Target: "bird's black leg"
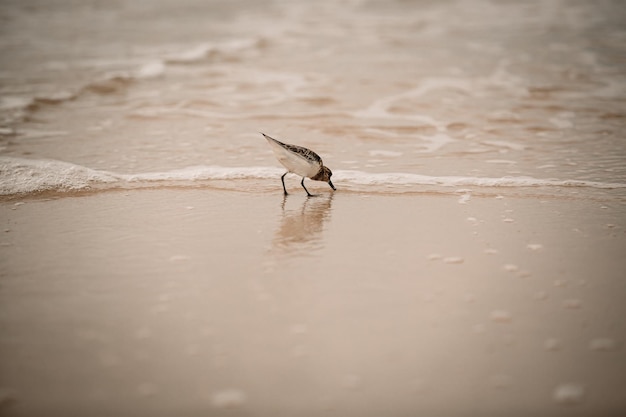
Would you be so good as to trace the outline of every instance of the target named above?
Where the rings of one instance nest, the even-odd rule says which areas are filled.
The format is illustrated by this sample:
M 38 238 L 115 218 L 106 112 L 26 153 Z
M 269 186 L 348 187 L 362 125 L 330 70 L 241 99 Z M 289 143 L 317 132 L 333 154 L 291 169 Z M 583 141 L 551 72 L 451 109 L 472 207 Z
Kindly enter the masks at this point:
M 283 187 L 284 191 L 284 195 L 288 195 L 288 193 L 285 186 L 284 182 L 284 178 L 287 174 L 289 172 L 286 172 L 282 175 L 281 180 Z
M 309 197 L 313 196 L 314 195 L 310 194 L 304 185 L 304 181 L 305 177 L 303 177 L 301 183 L 302 187 L 304 188 L 306 192 Z

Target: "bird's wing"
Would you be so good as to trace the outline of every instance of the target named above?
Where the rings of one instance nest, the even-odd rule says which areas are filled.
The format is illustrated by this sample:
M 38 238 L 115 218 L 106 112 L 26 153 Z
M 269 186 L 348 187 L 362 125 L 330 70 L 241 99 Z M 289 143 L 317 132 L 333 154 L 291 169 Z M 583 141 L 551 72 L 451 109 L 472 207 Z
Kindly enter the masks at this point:
M 307 148 L 295 145 L 283 144 L 286 148 L 292 152 L 296 153 L 299 157 L 303 158 L 309 162 L 309 163 L 313 163 L 317 164 L 321 167 L 323 165 L 321 157 L 313 151 Z
M 276 157 L 283 166 L 289 171 L 302 176 L 311 177 L 318 173 L 322 166 L 322 159 L 314 152 L 309 149 L 295 145 L 285 144 L 266 135 L 264 135 L 268 141 Z

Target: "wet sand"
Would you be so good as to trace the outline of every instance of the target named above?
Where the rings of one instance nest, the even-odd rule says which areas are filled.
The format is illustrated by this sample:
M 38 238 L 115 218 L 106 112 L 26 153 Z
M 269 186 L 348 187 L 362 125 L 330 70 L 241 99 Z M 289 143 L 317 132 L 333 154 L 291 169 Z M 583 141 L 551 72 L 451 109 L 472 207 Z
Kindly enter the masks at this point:
M 623 306 L 626 239 L 623 201 L 601 199 L 488 197 L 418 193 L 388 195 L 341 191 L 331 193 L 322 187 L 309 187 L 320 196 L 308 199 L 297 188 L 284 200 L 277 178 L 276 193 L 166 188 L 4 199 L 0 204 L 0 275 L 0 411 L 7 416 L 130 415 L 330 416 L 498 416 L 621 415 L 626 408 L 625 310 Z

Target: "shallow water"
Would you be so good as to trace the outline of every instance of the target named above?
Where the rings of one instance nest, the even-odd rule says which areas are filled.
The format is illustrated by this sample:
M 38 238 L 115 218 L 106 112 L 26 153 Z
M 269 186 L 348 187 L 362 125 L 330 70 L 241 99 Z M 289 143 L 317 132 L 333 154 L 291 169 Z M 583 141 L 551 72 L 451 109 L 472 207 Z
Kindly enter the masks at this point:
M 83 187 L 103 183 L 96 175 L 92 184 L 63 172 L 61 181 L 39 182 L 42 177 L 62 175 L 54 164 L 43 166 L 42 160 L 59 160 L 92 170 L 137 175 L 185 170 L 175 180 L 197 180 L 205 169 L 223 168 L 228 174 L 241 167 L 241 175 L 254 179 L 249 167 L 278 167 L 258 130 L 316 150 L 336 173 L 337 182 L 353 186 L 353 176 L 342 171 L 357 171 L 367 190 L 379 191 L 396 178 L 368 174 L 415 174 L 437 177 L 505 178 L 530 177 L 539 180 L 588 181 L 626 186 L 626 147 L 623 136 L 626 89 L 624 12 L 619 2 L 479 2 L 319 2 L 314 6 L 304 2 L 188 2 L 143 2 L 98 4 L 3 2 L 3 27 L 1 75 L 2 194 Z M 13 158 L 30 159 L 25 170 Z M 480 186 L 479 180 L 465 185 Z
M 4 231 L 0 241 L 0 410 L 15 415 L 222 415 L 528 415 L 620 415 L 626 409 L 624 379 L 623 271 L 626 246 L 626 61 L 626 10 L 620 1 L 315 1 L 28 1 L 3 0 L 0 8 L 0 211 Z M 325 183 L 306 182 L 318 197 L 306 199 L 295 175 L 285 178 L 291 196 L 282 197 L 282 169 L 259 132 L 315 150 L 333 171 L 334 194 Z

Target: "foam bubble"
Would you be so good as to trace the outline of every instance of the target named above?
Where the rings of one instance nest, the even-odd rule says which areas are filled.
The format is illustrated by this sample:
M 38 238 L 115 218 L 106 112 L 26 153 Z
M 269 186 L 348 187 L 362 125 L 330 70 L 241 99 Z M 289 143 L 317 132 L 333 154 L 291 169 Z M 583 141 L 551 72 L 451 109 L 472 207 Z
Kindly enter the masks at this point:
M 513 318 L 511 313 L 507 311 L 503 310 L 495 310 L 490 313 L 490 318 L 493 322 L 500 323 L 509 323 L 511 322 Z
M 562 346 L 562 344 L 560 340 L 556 338 L 549 338 L 544 341 L 544 349 L 548 351 L 556 351 L 561 350 Z
M 464 262 L 464 258 L 460 257 L 447 257 L 443 259 L 443 262 L 449 264 L 460 264 Z
M 578 309 L 582 308 L 582 304 L 581 300 L 577 299 L 568 299 L 563 301 L 563 307 L 567 309 Z
M 238 407 L 242 405 L 246 402 L 247 398 L 245 393 L 238 389 L 226 389 L 215 392 L 212 396 L 211 401 L 212 405 L 216 408 L 233 408 Z
M 191 257 L 187 255 L 174 255 L 169 258 L 170 263 L 171 262 L 178 262 L 187 261 L 191 259 Z
M 613 339 L 604 337 L 605 338 L 595 338 L 589 342 L 589 349 L 595 351 L 612 351 L 617 349 L 617 343 Z
M 152 78 L 157 77 L 161 75 L 165 72 L 166 67 L 164 61 L 156 61 L 145 64 L 137 70 L 136 75 L 139 78 Z
M 470 199 L 472 194 L 468 193 L 466 194 L 461 195 L 458 201 L 459 204 L 467 204 L 467 203 Z
M 553 399 L 558 403 L 564 405 L 576 405 L 582 403 L 584 396 L 584 388 L 581 384 L 575 383 L 567 383 L 559 385 L 555 389 L 553 395 Z
M 401 154 L 403 153 L 399 152 L 384 150 L 372 150 L 370 151 L 369 152 L 370 156 L 374 156 L 393 157 L 397 157 L 403 155 Z
M 200 44 L 184 51 L 173 54 L 166 58 L 166 63 L 171 63 L 188 64 L 203 60 L 209 57 L 213 54 L 219 53 L 232 55 L 240 52 L 258 47 L 262 42 L 258 39 L 236 39 L 229 41 L 215 44 L 209 43 Z

